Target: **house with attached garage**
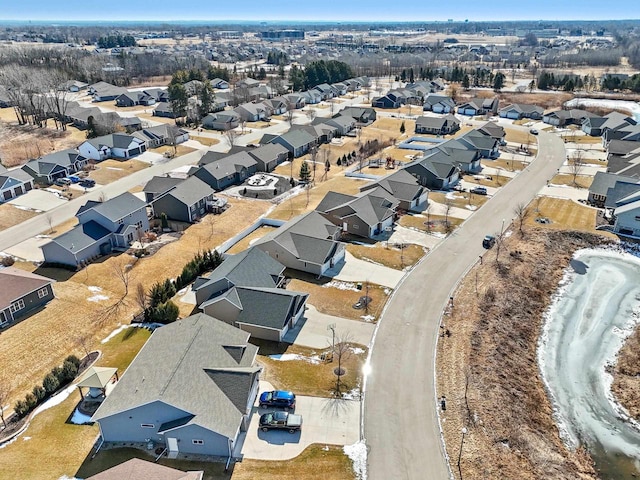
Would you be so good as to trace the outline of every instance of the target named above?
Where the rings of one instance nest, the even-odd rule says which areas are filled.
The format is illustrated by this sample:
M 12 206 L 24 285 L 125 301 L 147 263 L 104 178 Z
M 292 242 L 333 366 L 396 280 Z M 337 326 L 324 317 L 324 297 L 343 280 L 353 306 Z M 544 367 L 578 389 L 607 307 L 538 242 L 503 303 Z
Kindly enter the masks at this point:
M 572 109 L 568 110 L 559 110 L 545 113 L 543 116 L 543 122 L 554 126 L 561 127 L 567 125 L 581 125 L 586 118 L 595 117 L 598 115 L 588 111 L 577 109 Z
M 243 121 L 250 122 L 254 122 L 267 119 L 269 115 L 266 107 L 260 103 L 245 103 L 240 105 L 233 110 L 240 118 Z
M 285 267 L 260 249 L 253 247 L 238 254 L 225 256 L 224 262 L 208 276 L 196 279 L 193 286 L 196 296 L 196 301 L 200 310 L 209 315 L 250 333 L 251 337 L 280 342 L 289 329 L 294 327 L 304 312 L 308 294 L 284 290 L 284 273 Z
M 502 108 L 498 113 L 500 117 L 503 118 L 518 120 L 525 118 L 536 120 L 542 120 L 544 112 L 543 108 L 535 105 L 521 104 L 512 104 Z
M 375 188 L 362 192 L 355 196 L 329 191 L 316 208 L 316 211 L 323 215 L 329 221 L 342 228 L 342 232 L 366 238 L 373 237 L 392 227 L 396 217 L 396 210 L 400 202 L 382 188 Z
M 321 118 L 317 118 L 313 120 L 312 124 L 314 125 L 325 124 L 336 128 L 336 132 L 341 136 L 346 135 L 353 130 L 356 126 L 356 121 L 353 117 L 346 115 L 338 115 L 329 119 Z
M 345 245 L 338 240 L 341 234 L 341 228 L 324 218 L 320 213 L 313 211 L 294 218 L 277 229 L 269 233 L 257 241 L 254 245 L 288 268 L 302 271 L 320 276 L 345 258 Z
M 506 133 L 503 127 L 493 122 L 489 121 L 480 127 L 475 130 L 498 141 L 499 145 L 505 145 L 506 143 L 504 140 Z
M 627 236 L 640 237 L 640 187 L 636 192 L 631 194 L 616 201 L 613 213 L 615 219 L 613 231 L 616 233 Z
M 415 132 L 417 134 L 448 135 L 455 132 L 460 129 L 460 121 L 453 115 L 450 114 L 443 117 L 431 117 L 421 116 L 416 119 Z
M 439 190 L 448 189 L 458 182 L 460 173 L 460 169 L 451 162 L 449 158 L 441 158 L 445 155 L 441 153 L 437 155 L 433 154 L 428 157 L 423 157 L 406 164 L 403 169 L 416 178 L 419 184 L 432 190 Z
M 365 126 L 369 125 L 375 121 L 377 117 L 377 113 L 374 108 L 366 107 L 346 107 L 338 112 L 337 116 L 338 115 L 350 116 L 355 119 L 358 126 Z
M 289 94 L 282 95 L 286 101 L 288 106 L 288 110 L 295 109 L 299 109 L 303 108 L 306 104 L 304 96 L 300 93 L 293 93 Z
M 293 129 L 272 139 L 267 143 L 276 143 L 285 147 L 296 158 L 306 154 L 313 146 L 317 145 L 317 137 L 301 129 Z
M 42 307 L 54 298 L 53 284 L 54 280 L 26 271 L 12 267 L 0 268 L 0 328 L 3 328 Z
M 183 180 L 172 188 L 165 192 L 155 197 L 151 204 L 152 209 L 155 215 L 160 216 L 163 212 L 170 219 L 188 223 L 192 223 L 200 219 L 207 213 L 208 207 L 208 203 L 213 201 L 215 191 L 207 184 L 195 176 Z
M 640 190 L 640 178 L 615 174 L 616 173 L 606 173 L 600 171 L 596 173 L 590 186 L 587 201 L 591 204 L 601 208 L 607 206 L 614 208 L 617 200 Z M 632 185 L 630 188 L 625 185 Z
M 179 454 L 230 457 L 240 455 L 236 448 L 240 434 L 248 428 L 251 411 L 257 395 L 260 369 L 256 362 L 257 347 L 249 343 L 249 333 L 207 315 L 200 313 L 156 329 L 92 417 L 99 424 L 101 440 L 108 445 L 112 443 L 129 443 L 145 445 L 151 442 L 167 450 L 167 458 L 176 458 Z
M 397 91 L 387 93 L 385 96 L 374 98 L 371 104 L 373 108 L 391 109 L 395 109 L 400 107 L 406 102 L 406 98 Z
M 204 471 L 188 471 L 186 472 L 137 458 L 133 458 L 101 472 L 86 478 L 86 480 L 121 480 L 125 479 L 136 480 L 203 480 L 204 476 Z
M 395 172 L 382 178 L 376 182 L 360 187 L 361 192 L 377 188 L 381 188 L 394 198 L 399 201 L 398 210 L 410 211 L 419 208 L 427 207 L 429 189 L 419 184 L 415 177 L 404 169 L 400 169 Z
M 80 90 L 84 90 L 88 88 L 89 85 L 87 83 L 76 80 L 69 80 L 62 85 L 61 88 L 66 90 L 70 92 L 79 92 Z
M 581 127 L 582 131 L 591 136 L 602 136 L 606 130 L 615 131 L 623 129 L 632 125 L 636 125 L 637 123 L 633 118 L 626 114 L 614 111 L 607 115 L 600 117 L 590 117 L 583 119 Z M 610 138 L 614 138 L 613 137 L 610 133 Z
M 500 154 L 499 148 L 500 144 L 496 139 L 477 130 L 472 130 L 454 139 L 452 139 L 439 145 L 438 148 L 458 148 L 458 145 L 461 144 L 468 149 L 472 149 L 478 152 L 481 157 L 492 159 L 498 158 Z M 478 163 L 477 168 L 481 167 Z
M 210 113 L 202 119 L 202 124 L 204 128 L 222 131 L 230 130 L 239 126 L 241 121 L 240 115 L 233 111 L 223 111 L 225 112 L 214 113 Z
M 177 145 L 186 142 L 189 138 L 189 133 L 185 130 L 179 128 L 173 125 L 165 124 L 144 128 L 141 130 L 133 133 L 132 135 L 144 141 L 149 148 L 156 148 L 165 145 Z
M 156 105 L 153 111 L 153 115 L 156 116 L 168 118 L 177 118 L 173 111 L 171 103 L 167 102 L 161 102 Z
M 79 145 L 78 149 L 81 155 L 89 159 L 100 161 L 111 158 L 118 159 L 129 159 L 146 151 L 146 141 L 134 136 L 116 133 L 99 137 L 88 139 Z
M 454 112 L 455 108 L 455 103 L 451 97 L 443 95 L 434 94 L 430 94 L 425 97 L 423 105 L 423 111 L 431 111 L 435 113 L 442 114 L 448 114 Z
M 0 164 L 0 204 L 4 202 L 8 201 L 33 189 L 34 178 L 27 172 L 21 169 L 15 169 L 9 170 Z
M 322 97 L 321 93 L 316 90 L 309 90 L 301 93 L 302 99 L 305 105 L 313 105 L 318 104 L 322 101 Z
M 247 150 L 247 153 L 254 158 L 257 163 L 256 170 L 260 172 L 271 172 L 280 164 L 287 160 L 289 155 L 289 150 L 282 145 L 275 143 L 269 143 L 271 144 L 266 144 L 254 149 Z
M 214 89 L 229 89 L 229 83 L 226 81 L 220 78 L 215 78 L 209 81 Z
M 112 101 L 121 95 L 127 93 L 127 89 L 120 87 L 101 81 L 96 83 L 89 86 L 88 89 L 89 94 L 93 96 L 93 101 L 96 102 Z
M 41 247 L 44 255 L 44 263 L 66 265 L 72 267 L 79 267 L 99 257 L 110 253 L 116 248 L 127 248 L 144 233 L 149 231 L 149 225 L 146 208 L 146 203 L 129 192 L 125 192 L 115 198 L 101 202 L 90 200 L 75 213 L 79 224 L 69 231 L 62 234 Z
M 193 175 L 203 181 L 216 191 L 222 190 L 232 185 L 241 184 L 245 180 L 256 172 L 258 163 L 254 158 L 245 151 L 243 151 L 223 157 L 209 163 L 206 157 L 209 153 L 205 154 L 201 160 L 202 165 Z
M 495 115 L 498 110 L 499 100 L 497 96 L 490 98 L 475 98 L 458 106 L 457 112 L 462 115 L 472 116 L 487 115 L 485 114 Z
M 184 180 L 184 179 L 166 176 L 154 176 L 147 182 L 143 188 L 143 191 L 145 195 L 145 200 L 147 204 L 151 204 L 153 200 L 168 192 Z
M 88 163 L 89 159 L 81 154 L 78 150 L 74 149 L 61 150 L 63 151 L 54 152 L 36 159 L 30 160 L 21 169 L 39 182 L 50 184 L 54 183 L 56 179 L 65 177 L 79 171 Z

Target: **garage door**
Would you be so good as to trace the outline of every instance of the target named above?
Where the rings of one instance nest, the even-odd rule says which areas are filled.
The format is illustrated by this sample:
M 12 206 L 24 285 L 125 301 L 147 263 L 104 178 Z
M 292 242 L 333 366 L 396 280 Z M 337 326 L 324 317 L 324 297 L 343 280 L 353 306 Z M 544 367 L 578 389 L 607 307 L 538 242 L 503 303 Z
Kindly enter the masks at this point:
M 134 156 L 140 154 L 140 149 L 138 148 L 134 148 L 129 151 L 129 155 L 132 156 Z
M 24 192 L 21 186 L 16 186 L 14 190 L 16 196 L 22 195 Z
M 12 196 L 11 191 L 5 191 L 4 193 L 3 191 L 3 196 L 4 200 L 8 200 L 12 198 Z

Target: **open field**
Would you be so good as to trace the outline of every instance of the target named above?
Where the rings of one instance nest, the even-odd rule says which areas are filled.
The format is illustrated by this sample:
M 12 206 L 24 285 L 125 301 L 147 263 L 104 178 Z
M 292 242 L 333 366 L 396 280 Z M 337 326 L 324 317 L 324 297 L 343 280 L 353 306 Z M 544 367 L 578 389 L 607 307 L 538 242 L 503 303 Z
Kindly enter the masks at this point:
M 551 179 L 550 184 L 559 185 L 565 185 L 584 189 L 588 189 L 593 181 L 594 176 L 582 175 L 576 175 L 574 180 L 574 174 L 558 174 Z
M 66 422 L 79 400 L 78 392 L 74 390 L 62 403 L 41 413 L 33 419 L 25 433 L 15 442 L 5 447 L 0 456 L 0 470 L 2 478 L 12 478 L 4 474 L 19 472 L 21 477 L 36 480 L 46 480 L 66 475 L 72 478 L 89 453 L 99 433 L 98 425 L 74 425 Z M 149 330 L 133 328 L 120 333 L 107 343 L 98 345 L 104 356 L 97 360 L 97 365 L 118 367 L 118 374 L 122 374 L 149 336 Z
M 545 93 L 541 92 L 531 93 L 500 92 L 498 96 L 502 105 L 506 106 L 513 103 L 521 103 L 541 106 L 546 110 L 562 107 L 563 103 L 573 98 L 572 93 L 556 92 L 551 92 Z
M 107 256 L 76 273 L 58 269 L 36 269 L 37 273 L 59 280 L 54 286 L 56 297 L 42 310 L 5 330 L 0 335 L 0 360 L 4 366 L 0 374 L 0 383 L 7 386 L 10 393 L 11 402 L 22 396 L 54 366 L 59 364 L 69 353 L 81 354 L 81 347 L 76 339 L 86 336 L 91 347 L 98 346 L 98 341 L 120 324 L 129 323 L 133 314 L 140 312 L 134 300 L 134 286 L 139 283 L 148 290 L 154 282 L 170 278 L 175 278 L 196 252 L 205 248 L 212 249 L 254 222 L 270 205 L 265 202 L 254 202 L 238 199 L 230 199 L 231 208 L 220 215 L 207 215 L 202 222 L 186 229 L 179 240 L 166 245 L 153 255 L 136 261 L 135 257 L 124 254 Z M 123 284 L 113 271 L 123 264 L 132 264 L 129 293 L 121 307 L 107 316 L 106 308 L 114 305 L 124 292 Z M 98 287 L 102 289 L 99 293 L 90 291 L 88 287 Z M 32 264 L 20 264 L 28 269 L 33 270 Z M 100 300 L 97 295 L 109 298 Z
M 482 178 L 476 179 L 474 175 L 464 175 L 463 180 L 480 186 L 497 187 L 503 186 L 512 179 L 503 174 L 502 170 L 511 170 L 505 168 L 503 169 L 500 165 L 496 165 L 497 170 L 500 171 L 500 175 L 496 174 L 486 174 L 492 178 L 490 179 L 484 178 L 484 174 L 480 173 L 479 176 Z M 518 170 L 517 162 L 515 162 L 514 169 Z M 509 161 L 510 166 L 512 161 Z
M 291 390 L 300 395 L 323 397 L 330 397 L 334 396 L 336 384 L 336 376 L 333 371 L 337 364 L 337 358 L 332 362 L 320 361 L 320 354 L 331 354 L 331 334 L 328 338 L 327 346 L 321 350 L 302 347 L 294 345 L 257 340 L 252 340 L 259 348 L 258 362 L 264 367 L 261 378 L 269 382 L 277 389 Z M 346 371 L 345 375 L 341 376 L 341 392 L 357 391 L 361 385 L 362 368 L 366 359 L 366 347 L 355 344 L 348 345 L 360 353 L 356 354 L 350 349 L 343 355 L 341 365 Z M 268 356 L 281 354 L 298 355 L 310 359 L 310 361 L 303 359 L 282 361 Z
M 505 129 L 505 139 L 507 142 L 511 142 L 523 145 L 535 146 L 537 143 L 535 135 L 530 134 L 528 131 L 524 131 L 507 127 Z
M 428 215 L 424 214 L 416 215 L 407 214 L 402 216 L 401 216 L 398 223 L 402 226 L 432 233 L 446 233 L 447 228 L 445 226 L 445 217 L 440 215 Z M 448 220 L 450 226 L 449 228 L 451 232 L 462 224 L 463 220 L 458 218 L 450 217 Z M 427 221 L 431 222 L 431 227 L 427 227 Z
M 474 206 L 479 208 L 487 202 L 488 197 L 483 195 L 471 194 L 468 192 L 459 192 L 455 191 L 447 193 L 439 191 L 429 193 L 429 198 L 430 200 L 444 205 L 446 202 L 450 202 L 452 206 L 460 208 L 467 208 L 469 205 Z M 503 184 L 506 183 L 506 177 Z M 450 194 L 449 198 L 446 197 Z
M 411 244 L 407 244 L 401 249 L 392 244 L 386 245 L 386 242 L 380 242 L 369 246 L 347 243 L 347 251 L 357 258 L 374 263 L 383 265 L 390 268 L 401 270 L 408 266 L 413 266 L 424 256 L 425 250 L 422 246 Z
M 220 140 L 213 138 L 201 136 L 191 135 L 190 133 L 190 139 L 198 142 L 202 144 L 202 145 L 209 146 L 217 145 L 220 141 Z
M 259 239 L 266 235 L 270 232 L 276 229 L 275 227 L 266 226 L 262 226 L 244 238 L 227 251 L 226 253 L 232 254 L 239 253 L 245 250 L 251 246 L 254 241 Z
M 535 199 L 528 207 L 531 213 L 524 223 L 529 226 L 534 226 L 545 229 L 570 229 L 591 232 L 595 232 L 596 219 L 597 209 L 585 206 L 571 200 L 542 196 Z M 550 224 L 539 224 L 534 220 L 540 217 L 545 217 L 552 221 Z
M 452 470 L 455 478 L 584 479 L 597 478 L 584 449 L 569 450 L 561 440 L 537 365 L 536 350 L 544 313 L 574 250 L 602 243 L 603 237 L 577 232 L 558 232 L 527 227 L 524 238 L 514 232 L 501 250 L 499 267 L 496 262 L 496 248 L 484 254 L 484 264 L 477 264 L 464 279 L 455 293 L 455 307 L 443 317 L 443 325 L 451 334 L 439 340 L 436 367 L 438 396 L 446 395 L 447 411 L 440 411 L 448 458 L 460 459 L 459 468 L 455 459 Z M 522 252 L 514 257 L 509 253 L 515 251 Z M 463 441 L 461 433 L 463 426 L 466 430 Z
M 356 290 L 356 285 L 338 281 L 331 283 L 331 278 L 324 277 L 319 280 L 314 276 L 301 272 L 288 270 L 284 273 L 292 278 L 287 287 L 288 290 L 309 293 L 308 303 L 316 307 L 319 312 L 334 316 L 360 321 L 365 314 L 364 310 L 355 309 L 352 307 L 366 291 L 363 278 L 363 290 Z M 368 314 L 377 319 L 391 292 L 389 288 L 369 283 L 368 295 L 372 298 Z
M 97 184 L 104 185 L 110 183 L 125 177 L 135 172 L 149 167 L 150 164 L 138 160 L 132 159 L 122 161 L 110 159 L 111 160 L 105 160 L 96 164 L 96 169 L 90 171 L 89 178 L 95 180 Z
M 0 204 L 0 230 L 3 230 L 23 222 L 40 214 L 31 210 L 26 210 L 17 208 L 10 204 Z
M 196 149 L 189 147 L 185 145 L 177 145 L 175 153 L 175 156 L 181 156 L 191 152 L 196 151 Z M 163 154 L 163 155 L 167 152 L 174 153 L 174 147 L 172 146 L 165 145 L 156 148 L 152 150 L 154 153 Z

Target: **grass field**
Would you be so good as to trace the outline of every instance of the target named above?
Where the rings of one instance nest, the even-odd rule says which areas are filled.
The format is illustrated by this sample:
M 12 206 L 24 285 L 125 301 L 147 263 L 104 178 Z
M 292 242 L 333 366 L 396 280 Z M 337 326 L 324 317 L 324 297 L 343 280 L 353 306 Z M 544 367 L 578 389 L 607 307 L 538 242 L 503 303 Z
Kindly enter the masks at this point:
M 183 145 L 177 145 L 175 156 L 179 156 L 196 151 L 196 149 Z M 174 152 L 173 146 L 164 145 L 154 149 L 153 150 L 154 153 L 163 154 L 166 152 Z
M 576 175 L 575 177 L 571 174 L 558 174 L 553 177 L 550 182 L 551 184 L 560 185 L 566 185 L 575 187 L 579 188 L 588 189 L 593 181 L 594 176 Z
M 209 146 L 217 145 L 221 141 L 215 138 L 206 137 L 202 136 L 190 135 L 190 139 L 198 142 L 202 144 L 202 145 Z
M 101 185 L 108 184 L 125 177 L 135 172 L 149 167 L 150 164 L 133 159 L 122 161 L 109 159 L 98 163 L 97 162 L 95 170 L 91 170 L 89 177 Z
M 424 256 L 425 251 L 422 246 L 411 244 L 405 245 L 402 249 L 395 247 L 392 243 L 387 246 L 385 242 L 380 242 L 371 246 L 367 246 L 352 244 L 347 244 L 347 251 L 357 258 L 386 266 L 394 269 L 401 270 L 408 266 L 414 265 Z
M 412 228 L 431 233 L 446 233 L 445 223 L 445 217 L 438 215 L 429 215 L 421 214 L 420 216 L 407 214 L 400 217 L 399 222 L 400 225 L 405 227 Z M 450 225 L 450 231 L 452 231 L 463 223 L 462 219 L 451 217 L 449 217 L 448 221 Z M 428 220 L 432 223 L 431 227 L 429 228 L 426 223 Z
M 595 231 L 596 217 L 597 209 L 585 206 L 571 200 L 549 197 L 538 197 L 528 207 L 531 213 L 524 224 L 549 229 L 571 229 L 594 232 Z M 539 224 L 534 220 L 538 217 L 545 217 L 551 220 L 551 224 Z
M 468 204 L 479 208 L 488 201 L 488 197 L 486 196 L 474 194 L 469 194 L 469 192 L 454 192 L 454 198 L 447 199 L 446 194 L 442 192 L 431 192 L 429 195 L 430 200 L 444 205 L 448 201 L 450 201 L 452 206 L 460 208 L 467 208 Z M 472 195 L 469 202 L 468 195 Z M 507 180 L 505 177 L 503 185 Z
M 233 254 L 241 252 L 245 250 L 251 246 L 252 242 L 264 236 L 276 228 L 265 225 L 257 229 L 253 232 L 241 240 L 232 247 L 225 253 Z
M 0 204 L 0 231 L 21 223 L 40 214 L 30 210 L 25 210 L 17 208 L 10 204 Z

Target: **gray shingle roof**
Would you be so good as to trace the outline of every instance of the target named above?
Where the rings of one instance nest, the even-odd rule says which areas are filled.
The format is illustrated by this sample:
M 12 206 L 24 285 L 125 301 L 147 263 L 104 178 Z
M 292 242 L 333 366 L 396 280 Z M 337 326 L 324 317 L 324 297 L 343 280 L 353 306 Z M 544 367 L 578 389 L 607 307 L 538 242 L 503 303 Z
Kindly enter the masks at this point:
M 90 221 L 83 224 L 78 225 L 69 231 L 53 239 L 53 242 L 74 253 L 78 252 L 100 241 L 111 234 L 111 232 L 95 221 Z
M 13 267 L 0 268 L 0 312 L 8 307 L 14 302 L 23 296 L 47 285 L 52 284 L 54 280 L 29 272 L 24 271 Z
M 183 181 L 182 179 L 171 177 L 154 176 L 151 180 L 148 181 L 143 188 L 144 193 L 162 194 L 166 192 L 174 187 Z
M 194 416 L 190 423 L 197 425 L 230 438 L 235 438 L 248 402 L 253 380 L 260 370 L 255 364 L 256 347 L 248 343 L 249 334 L 204 314 L 200 313 L 156 329 L 114 388 L 93 416 L 93 420 L 100 420 L 155 401 L 166 403 Z M 230 354 L 224 346 L 241 346 L 244 350 L 239 362 Z
M 104 202 L 97 202 L 89 201 L 85 206 L 81 207 L 76 216 L 81 214 L 90 209 L 94 210 L 106 218 L 114 222 L 126 216 L 146 207 L 146 203 L 127 191 L 122 194 Z
M 211 196 L 216 192 L 207 184 L 195 176 L 192 176 L 184 180 L 183 180 L 167 193 L 167 195 L 172 197 L 187 206 L 193 205 L 205 198 Z
M 285 147 L 279 144 L 275 143 L 270 143 L 254 149 L 247 151 L 251 156 L 264 163 L 272 161 L 282 155 L 287 155 L 288 151 Z
M 289 318 L 306 299 L 308 294 L 299 293 L 276 288 L 260 288 L 239 287 L 235 288 L 242 307 L 242 310 L 237 318 L 237 322 L 260 326 L 279 330 L 284 328 Z
M 616 185 L 617 182 L 624 183 L 636 184 L 640 182 L 640 178 L 633 177 L 614 174 L 615 173 L 596 172 L 592 182 L 589 188 L 590 193 L 602 195 L 606 195 L 608 190 Z
M 374 186 L 378 186 L 382 188 L 399 200 L 409 202 L 421 195 L 425 188 L 418 183 L 415 177 L 403 169 L 401 169 L 381 179 L 377 182 L 364 189 L 374 188 Z

